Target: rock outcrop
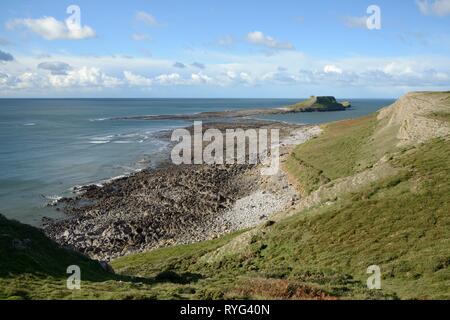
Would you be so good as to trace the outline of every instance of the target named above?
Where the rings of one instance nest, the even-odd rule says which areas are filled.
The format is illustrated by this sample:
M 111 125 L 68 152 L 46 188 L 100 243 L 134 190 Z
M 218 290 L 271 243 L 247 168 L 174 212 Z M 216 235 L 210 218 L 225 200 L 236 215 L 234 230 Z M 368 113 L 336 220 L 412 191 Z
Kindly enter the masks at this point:
M 317 112 L 338 111 L 343 111 L 350 107 L 350 102 L 339 103 L 334 97 L 330 96 L 312 96 L 307 100 L 288 107 L 292 112 Z

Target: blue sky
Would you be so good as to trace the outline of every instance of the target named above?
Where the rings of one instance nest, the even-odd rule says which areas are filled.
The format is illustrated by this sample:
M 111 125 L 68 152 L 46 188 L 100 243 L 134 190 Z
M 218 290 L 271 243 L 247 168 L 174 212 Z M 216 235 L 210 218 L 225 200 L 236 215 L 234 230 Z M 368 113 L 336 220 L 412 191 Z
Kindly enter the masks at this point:
M 398 1 L 376 0 L 259 1 L 171 0 L 87 1 L 24 1 L 0 2 L 0 97 L 294 97 L 325 94 L 341 97 L 396 97 L 413 90 L 449 90 L 450 84 L 450 0 L 404 0 Z M 381 29 L 372 30 L 367 29 L 366 20 L 372 14 L 365 12 L 370 5 L 377 5 L 381 14 Z M 81 26 L 74 31 L 65 21 L 70 15 L 66 11 L 68 5 L 78 5 L 81 13 Z

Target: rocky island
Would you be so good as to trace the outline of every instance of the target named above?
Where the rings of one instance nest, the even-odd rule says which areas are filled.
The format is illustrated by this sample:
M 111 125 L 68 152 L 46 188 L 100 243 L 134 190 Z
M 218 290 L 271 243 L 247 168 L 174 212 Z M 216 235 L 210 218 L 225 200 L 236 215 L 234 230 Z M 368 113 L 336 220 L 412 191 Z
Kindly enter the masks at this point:
M 344 111 L 352 105 L 348 101 L 340 103 L 334 97 L 330 96 L 321 96 L 317 97 L 312 95 L 309 99 L 291 106 L 286 109 L 292 112 L 317 112 L 340 111 Z

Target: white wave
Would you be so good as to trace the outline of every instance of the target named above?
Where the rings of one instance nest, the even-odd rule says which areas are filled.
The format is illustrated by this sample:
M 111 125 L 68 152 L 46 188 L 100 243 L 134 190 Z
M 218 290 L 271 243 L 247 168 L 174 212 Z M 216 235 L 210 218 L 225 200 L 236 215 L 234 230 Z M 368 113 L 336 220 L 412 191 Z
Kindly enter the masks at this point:
M 102 180 L 100 183 L 102 186 L 107 183 L 109 183 L 113 181 L 128 177 L 130 175 L 124 174 L 123 175 L 119 175 L 114 177 L 112 177 L 108 179 Z
M 22 125 L 26 126 L 34 126 L 37 124 L 32 122 L 30 123 L 26 123 Z
M 108 135 L 106 136 L 99 136 L 91 138 L 91 140 L 108 140 L 115 137 L 117 135 Z
M 103 144 L 111 142 L 111 138 L 112 139 L 116 136 L 112 135 L 106 135 L 108 136 L 103 136 L 90 138 L 90 142 L 88 143 L 95 144 Z
M 103 121 L 110 119 L 108 118 L 98 118 L 94 119 L 89 119 L 90 122 Z
M 51 205 L 55 205 L 59 202 L 58 201 L 62 199 L 62 197 L 57 195 L 43 195 L 44 198 L 51 201 L 49 202 Z

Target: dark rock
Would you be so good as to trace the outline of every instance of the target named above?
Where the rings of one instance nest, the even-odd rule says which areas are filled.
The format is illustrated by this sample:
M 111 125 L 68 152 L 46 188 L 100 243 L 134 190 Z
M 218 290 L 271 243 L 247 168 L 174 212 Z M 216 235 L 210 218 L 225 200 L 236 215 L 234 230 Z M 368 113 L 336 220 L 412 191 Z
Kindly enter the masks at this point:
M 110 273 L 115 274 L 115 272 L 111 265 L 108 262 L 104 261 L 99 261 L 99 263 L 103 270 L 105 270 L 105 271 Z
M 266 228 L 271 226 L 275 224 L 275 221 L 270 220 L 266 222 L 265 221 L 264 227 L 266 227 Z

